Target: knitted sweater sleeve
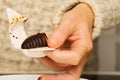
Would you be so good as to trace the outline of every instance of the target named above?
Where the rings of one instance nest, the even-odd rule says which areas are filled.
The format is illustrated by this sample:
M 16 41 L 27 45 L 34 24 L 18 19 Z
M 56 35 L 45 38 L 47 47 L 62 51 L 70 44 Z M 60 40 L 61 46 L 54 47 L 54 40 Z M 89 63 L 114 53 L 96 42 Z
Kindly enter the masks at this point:
M 59 22 L 64 13 L 68 11 L 74 7 L 76 5 L 80 3 L 85 3 L 89 5 L 93 11 L 95 16 L 95 18 L 93 30 L 92 35 L 93 39 L 94 39 L 100 35 L 102 31 L 103 31 L 108 28 L 118 25 L 120 22 L 120 0 L 66 0 L 58 10 L 55 18 L 53 22 L 57 25 Z

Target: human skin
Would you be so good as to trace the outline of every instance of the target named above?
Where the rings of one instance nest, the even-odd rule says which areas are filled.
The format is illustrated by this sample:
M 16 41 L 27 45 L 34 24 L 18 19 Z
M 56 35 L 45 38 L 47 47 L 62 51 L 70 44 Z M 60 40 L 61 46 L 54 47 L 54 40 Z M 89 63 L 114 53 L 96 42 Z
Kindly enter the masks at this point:
M 91 9 L 88 5 L 84 3 L 80 3 L 72 9 L 64 14 L 63 17 L 62 17 L 57 29 L 48 37 L 48 43 L 49 47 L 56 48 L 56 49 L 52 51 L 48 51 L 44 53 L 48 56 L 42 58 L 38 58 L 39 61 L 53 70 L 58 71 L 64 71 L 66 72 L 62 74 L 52 75 L 43 75 L 38 79 L 41 80 L 78 80 L 81 74 L 85 64 L 88 61 L 90 53 L 93 47 L 92 38 L 92 31 L 94 20 L 94 15 Z

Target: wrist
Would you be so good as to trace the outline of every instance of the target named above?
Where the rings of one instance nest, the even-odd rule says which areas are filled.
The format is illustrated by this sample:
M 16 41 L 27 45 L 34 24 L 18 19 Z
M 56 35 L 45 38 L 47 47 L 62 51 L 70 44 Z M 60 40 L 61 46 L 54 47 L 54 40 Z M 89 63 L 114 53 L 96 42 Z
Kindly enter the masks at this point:
M 94 14 L 91 8 L 88 4 L 84 3 L 81 3 L 75 6 L 77 7 L 73 8 L 78 12 L 76 13 L 79 13 L 84 21 L 86 21 L 90 28 L 92 28 L 94 23 Z

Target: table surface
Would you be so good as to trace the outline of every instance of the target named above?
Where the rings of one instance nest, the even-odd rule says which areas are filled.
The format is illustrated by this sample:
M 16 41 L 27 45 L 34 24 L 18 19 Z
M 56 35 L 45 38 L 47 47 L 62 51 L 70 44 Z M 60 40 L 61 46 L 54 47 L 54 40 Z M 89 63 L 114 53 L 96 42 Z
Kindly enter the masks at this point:
M 120 80 L 120 72 L 86 72 L 82 74 L 81 78 L 84 78 L 89 80 Z M 7 75 L 9 76 L 9 75 L 12 76 L 13 75 L 14 76 L 14 75 L 22 75 L 22 76 L 18 76 L 18 77 L 23 77 L 24 78 L 26 77 L 26 78 L 29 77 L 30 78 L 31 75 L 31 79 L 30 80 L 32 79 L 32 80 L 34 80 L 34 79 L 36 80 L 38 78 L 38 76 L 40 76 L 40 74 L 44 74 L 44 73 L 36 73 L 35 75 L 34 73 L 14 73 L 14 74 L 1 74 L 0 79 L 1 80 L 1 76 L 6 76 Z M 2 79 L 2 80 L 8 80 L 8 78 L 7 79 Z M 46 73 L 51 75 L 51 73 Z M 57 74 L 57 73 L 53 73 L 53 74 Z M 32 79 L 32 76 L 34 79 Z M 14 80 L 13 78 L 12 80 Z M 35 79 L 35 78 L 37 78 Z M 58 74 L 59 74 L 59 73 Z M 15 80 L 16 80 L 16 79 Z
M 120 72 L 90 72 L 88 73 L 82 73 L 84 74 L 80 77 L 85 78 L 86 78 L 90 80 L 120 80 Z
M 41 76 L 38 74 L 18 74 L 14 75 L 2 75 L 0 76 L 0 80 L 39 80 L 37 79 Z M 89 79 L 81 78 L 78 80 L 87 80 Z

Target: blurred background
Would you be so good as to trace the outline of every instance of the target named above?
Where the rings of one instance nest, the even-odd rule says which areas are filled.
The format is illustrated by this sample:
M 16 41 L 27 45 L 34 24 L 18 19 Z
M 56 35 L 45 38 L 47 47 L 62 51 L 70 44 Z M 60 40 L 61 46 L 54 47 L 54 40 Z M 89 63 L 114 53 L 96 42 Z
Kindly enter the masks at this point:
M 64 0 L 0 0 L 0 73 L 31 73 L 48 72 L 52 72 L 50 69 L 45 66 L 44 66 L 39 62 L 36 60 L 32 58 L 30 58 L 24 55 L 20 51 L 15 49 L 11 44 L 10 39 L 8 34 L 8 30 L 9 26 L 8 20 L 5 9 L 8 8 L 8 7 L 13 9 L 29 18 L 25 25 L 25 28 L 28 35 L 31 35 L 35 33 L 41 32 L 45 32 L 48 34 L 50 34 L 54 29 L 52 26 L 52 20 L 56 11 L 57 8 L 62 4 Z M 120 28 L 118 24 L 118 27 L 113 28 L 108 30 L 101 35 L 100 37 L 95 40 L 94 41 L 94 48 L 89 60 L 85 67 L 84 72 L 88 72 L 111 71 L 119 71 L 120 69 Z

